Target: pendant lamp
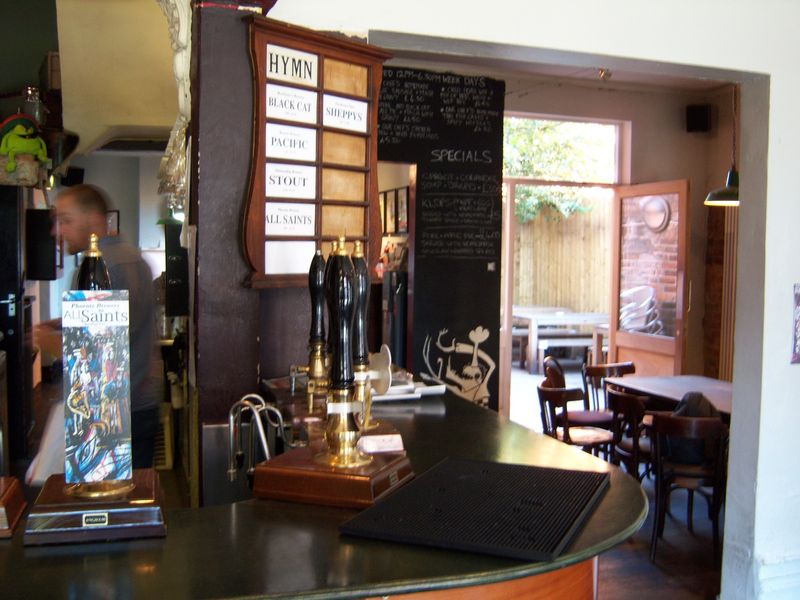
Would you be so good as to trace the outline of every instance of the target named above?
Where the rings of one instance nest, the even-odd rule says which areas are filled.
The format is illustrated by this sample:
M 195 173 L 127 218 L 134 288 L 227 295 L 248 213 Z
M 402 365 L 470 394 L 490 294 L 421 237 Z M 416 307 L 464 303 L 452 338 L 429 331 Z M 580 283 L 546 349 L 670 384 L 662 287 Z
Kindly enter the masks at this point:
M 733 100 L 732 133 L 732 163 L 731 168 L 728 172 L 725 187 L 713 190 L 708 194 L 704 201 L 704 205 L 708 206 L 739 207 L 739 176 L 736 167 L 736 136 L 738 124 L 737 113 L 737 87 L 733 86 L 732 92 Z

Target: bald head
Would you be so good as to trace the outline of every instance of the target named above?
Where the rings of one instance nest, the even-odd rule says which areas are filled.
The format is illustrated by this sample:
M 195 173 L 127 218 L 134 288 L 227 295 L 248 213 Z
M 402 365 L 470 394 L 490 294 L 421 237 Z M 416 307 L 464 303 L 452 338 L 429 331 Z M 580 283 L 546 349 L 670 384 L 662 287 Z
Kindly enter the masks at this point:
M 108 203 L 106 194 L 94 185 L 82 184 L 67 189 L 61 192 L 56 199 L 56 217 L 58 224 L 58 232 L 65 243 L 70 254 L 81 252 L 88 248 L 90 234 L 95 233 L 99 239 L 106 236 Z

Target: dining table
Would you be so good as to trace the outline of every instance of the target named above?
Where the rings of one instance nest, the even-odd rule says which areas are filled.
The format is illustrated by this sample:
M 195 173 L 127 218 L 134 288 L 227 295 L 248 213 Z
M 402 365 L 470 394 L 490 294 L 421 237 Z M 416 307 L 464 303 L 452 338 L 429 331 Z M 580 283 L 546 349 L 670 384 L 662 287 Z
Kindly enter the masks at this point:
M 525 306 L 514 305 L 512 309 L 512 315 L 515 320 L 527 322 L 528 332 L 528 341 L 526 351 L 526 359 L 529 372 L 535 374 L 539 372 L 539 366 L 537 358 L 540 333 L 540 327 L 568 327 L 589 325 L 594 326 L 608 323 L 609 317 L 607 313 L 587 312 L 577 312 L 559 307 Z
M 622 377 L 608 377 L 605 382 L 630 392 L 642 394 L 676 405 L 689 392 L 701 392 L 719 412 L 724 416 L 730 417 L 732 405 L 732 382 L 698 375 L 678 375 L 644 376 L 631 375 Z

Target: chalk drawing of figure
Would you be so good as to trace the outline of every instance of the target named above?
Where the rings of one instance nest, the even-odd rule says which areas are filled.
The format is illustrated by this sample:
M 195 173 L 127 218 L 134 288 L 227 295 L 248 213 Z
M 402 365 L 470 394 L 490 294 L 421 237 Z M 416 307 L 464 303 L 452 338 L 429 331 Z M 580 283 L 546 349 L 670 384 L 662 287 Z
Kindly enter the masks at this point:
M 479 325 L 470 331 L 468 335 L 470 343 L 457 341 L 454 336 L 449 344 L 442 342 L 443 337 L 448 333 L 447 329 L 439 330 L 435 344 L 432 348 L 433 337 L 427 334 L 423 347 L 423 358 L 428 371 L 420 373 L 423 379 L 446 385 L 450 391 L 459 396 L 483 406 L 488 406 L 489 398 L 488 383 L 496 368 L 496 363 L 486 352 L 480 349 L 480 345 L 490 337 L 490 331 Z

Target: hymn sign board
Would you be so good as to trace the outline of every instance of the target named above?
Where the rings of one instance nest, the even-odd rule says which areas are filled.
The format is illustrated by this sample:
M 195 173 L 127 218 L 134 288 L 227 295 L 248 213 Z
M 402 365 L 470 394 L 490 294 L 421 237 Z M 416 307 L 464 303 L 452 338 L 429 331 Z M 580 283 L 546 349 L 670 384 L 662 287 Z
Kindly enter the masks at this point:
M 417 163 L 417 180 L 414 213 L 414 284 L 412 370 L 426 380 L 446 385 L 451 393 L 497 410 L 499 347 L 501 239 L 502 235 L 502 152 L 504 83 L 484 77 L 386 67 L 384 73 L 379 108 L 379 156 L 380 160 Z
M 101 291 L 66 291 L 62 297 L 62 321 L 65 416 L 65 481 L 69 484 L 132 479 L 132 469 L 130 403 L 130 359 L 129 336 L 130 313 L 127 290 L 105 290 Z
M 309 263 L 317 248 L 328 253 L 331 241 L 342 235 L 365 242 L 368 256 L 377 257 L 380 245 L 380 218 L 377 208 L 376 132 L 377 124 L 377 97 L 380 86 L 382 62 L 390 56 L 380 49 L 260 17 L 249 17 L 251 51 L 256 94 L 255 118 L 256 126 L 244 228 L 244 253 L 251 269 L 247 284 L 253 287 L 306 286 Z

